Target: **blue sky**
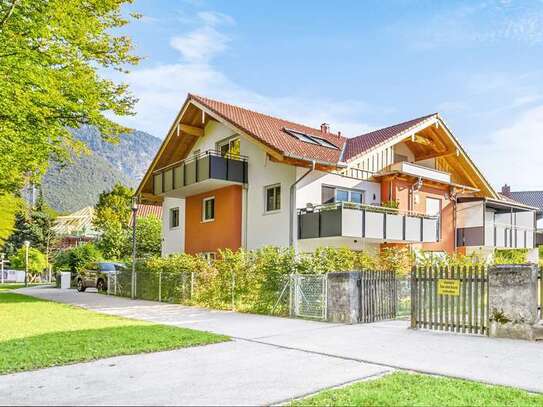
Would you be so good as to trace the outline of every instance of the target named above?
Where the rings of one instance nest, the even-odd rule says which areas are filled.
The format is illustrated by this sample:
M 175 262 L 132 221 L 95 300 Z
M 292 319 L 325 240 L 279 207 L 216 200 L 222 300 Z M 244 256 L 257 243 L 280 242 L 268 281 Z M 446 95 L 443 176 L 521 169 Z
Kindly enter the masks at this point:
M 138 0 L 129 8 L 145 16 L 126 28 L 136 44 L 136 53 L 145 57 L 144 61 L 123 79 L 139 99 L 135 116 L 122 120 L 125 124 L 163 138 L 174 117 L 189 91 L 315 126 L 325 121 L 330 123 L 333 130 L 351 136 L 436 111 L 440 112 L 449 126 L 496 187 L 507 181 L 515 189 L 543 188 L 541 145 L 543 141 L 543 1 L 405 1 L 401 0 L 336 2 L 312 1 L 287 1 Z

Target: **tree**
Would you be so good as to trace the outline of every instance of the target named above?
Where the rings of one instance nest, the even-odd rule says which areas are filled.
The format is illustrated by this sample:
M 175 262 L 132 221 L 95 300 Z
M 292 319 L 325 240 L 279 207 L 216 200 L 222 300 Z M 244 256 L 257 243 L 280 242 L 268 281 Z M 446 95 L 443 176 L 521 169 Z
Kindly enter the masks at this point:
M 112 223 L 104 228 L 102 230 L 102 234 L 97 244 L 98 248 L 100 249 L 107 260 L 119 260 L 127 256 L 130 251 L 130 237 L 128 229 L 119 223 Z
M 72 138 L 69 128 L 77 128 L 84 124 L 96 126 L 106 140 L 116 141 L 119 134 L 128 130 L 110 120 L 105 114 L 120 116 L 131 114 L 135 100 L 128 92 L 127 86 L 101 77 L 99 73 L 111 71 L 126 72 L 127 66 L 135 64 L 140 60 L 132 54 L 132 44 L 130 38 L 119 34 L 119 29 L 130 21 L 122 13 L 122 6 L 133 0 L 1 0 L 0 6 L 0 113 L 0 192 L 16 192 L 28 181 L 37 182 L 45 171 L 50 160 L 65 162 L 70 160 L 71 155 L 85 151 L 84 146 Z
M 111 227 L 117 227 L 127 228 L 129 224 L 131 213 L 131 203 L 134 190 L 121 184 L 117 183 L 111 191 L 104 191 L 99 196 L 98 202 L 95 207 L 95 215 L 93 223 L 100 230 L 105 231 Z
M 28 250 L 28 265 L 29 281 L 31 282 L 41 273 L 46 269 L 48 263 L 45 254 L 35 248 L 30 247 Z M 26 248 L 22 247 L 13 255 L 9 258 L 11 267 L 22 270 L 25 269 L 26 255 Z
M 53 216 L 51 212 L 44 202 L 42 194 L 40 192 L 35 208 L 30 208 L 24 207 L 18 210 L 15 216 L 14 231 L 7 240 L 4 247 L 8 255 L 13 253 L 23 246 L 25 241 L 29 241 L 31 246 L 45 253 L 48 259 L 51 246 L 55 237 L 53 229 Z
M 58 252 L 55 258 L 54 265 L 55 270 L 66 270 L 74 272 L 79 272 L 90 263 L 103 260 L 102 252 L 92 243 L 87 243 L 73 248 Z
M 136 238 L 136 249 L 138 258 L 145 257 L 158 256 L 161 254 L 162 232 L 162 224 L 161 220 L 153 216 L 137 219 Z

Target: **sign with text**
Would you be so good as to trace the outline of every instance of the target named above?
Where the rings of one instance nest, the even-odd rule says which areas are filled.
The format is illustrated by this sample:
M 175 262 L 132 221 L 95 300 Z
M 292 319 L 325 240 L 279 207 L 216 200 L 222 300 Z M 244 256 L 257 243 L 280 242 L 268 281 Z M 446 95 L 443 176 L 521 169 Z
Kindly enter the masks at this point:
M 436 282 L 438 283 L 437 290 L 438 288 L 438 295 L 460 296 L 460 280 L 450 279 L 440 279 Z

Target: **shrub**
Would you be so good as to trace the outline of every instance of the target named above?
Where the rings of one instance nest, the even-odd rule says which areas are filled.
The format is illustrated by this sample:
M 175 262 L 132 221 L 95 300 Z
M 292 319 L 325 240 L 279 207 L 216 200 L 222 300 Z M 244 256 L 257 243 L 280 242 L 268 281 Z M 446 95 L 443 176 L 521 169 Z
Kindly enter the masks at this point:
M 527 259 L 528 251 L 527 249 L 496 249 L 494 255 L 494 264 L 523 264 L 527 263 Z
M 87 243 L 73 248 L 61 251 L 56 256 L 54 262 L 54 269 L 58 271 L 62 270 L 74 272 L 79 272 L 90 263 L 93 262 L 103 260 L 102 252 L 92 243 Z
M 46 269 L 47 265 L 47 260 L 46 256 L 42 252 L 35 248 L 30 247 L 28 250 L 28 268 L 29 280 L 32 281 L 41 273 Z M 26 247 L 19 248 L 14 255 L 9 258 L 10 264 L 13 268 L 24 270 L 26 265 L 25 266 L 26 258 Z

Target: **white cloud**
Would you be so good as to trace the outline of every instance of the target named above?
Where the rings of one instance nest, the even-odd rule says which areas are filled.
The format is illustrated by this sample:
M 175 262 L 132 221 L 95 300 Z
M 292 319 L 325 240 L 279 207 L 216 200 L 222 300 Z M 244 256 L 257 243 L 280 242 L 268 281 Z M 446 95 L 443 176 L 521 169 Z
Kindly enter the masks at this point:
M 470 148 L 476 162 L 492 184 L 497 188 L 507 182 L 514 189 L 543 189 L 543 180 L 540 170 L 543 166 L 542 142 L 543 138 L 543 104 L 521 114 L 511 125 L 493 132 L 489 137 L 481 140 Z
M 220 30 L 221 27 L 235 26 L 235 22 L 230 16 L 213 12 L 201 12 L 197 15 L 200 26 L 185 34 L 173 37 L 170 42 L 171 46 L 180 53 L 180 62 L 157 65 L 153 67 L 135 70 L 124 78 L 139 101 L 136 106 L 136 115 L 119 119 L 124 125 L 147 131 L 159 137 L 164 137 L 188 93 L 194 93 L 236 104 L 258 111 L 317 127 L 323 122 L 331 123 L 332 131 L 340 131 L 347 136 L 354 136 L 370 130 L 369 126 L 358 119 L 373 109 L 361 101 L 343 100 L 339 102 L 325 98 L 313 98 L 309 99 L 297 96 L 269 97 L 241 86 L 230 79 L 213 64 L 213 59 L 228 49 L 231 37 Z

